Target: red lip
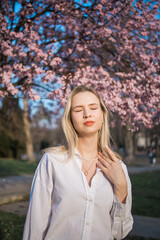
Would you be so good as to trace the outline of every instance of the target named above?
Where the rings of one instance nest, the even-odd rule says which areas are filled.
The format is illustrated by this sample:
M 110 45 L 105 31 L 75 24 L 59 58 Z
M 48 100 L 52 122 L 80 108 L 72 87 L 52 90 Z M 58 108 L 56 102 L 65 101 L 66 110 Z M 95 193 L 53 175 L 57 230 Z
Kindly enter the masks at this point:
M 92 121 L 87 121 L 83 124 L 86 126 L 91 126 L 96 122 Z

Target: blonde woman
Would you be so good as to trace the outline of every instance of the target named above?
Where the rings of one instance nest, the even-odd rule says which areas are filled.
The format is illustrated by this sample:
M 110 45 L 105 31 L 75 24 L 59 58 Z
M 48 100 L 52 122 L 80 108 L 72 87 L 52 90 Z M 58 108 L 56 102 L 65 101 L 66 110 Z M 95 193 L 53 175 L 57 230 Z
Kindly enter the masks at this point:
M 72 91 L 65 108 L 62 120 L 62 124 L 66 139 L 68 144 L 66 148 L 62 147 L 47 149 L 38 166 L 33 181 L 30 196 L 30 201 L 23 234 L 23 240 L 106 240 L 121 239 L 125 237 L 132 228 L 133 222 L 131 211 L 131 185 L 125 164 L 117 157 L 109 147 L 109 141 L 108 112 L 102 100 L 96 91 L 86 86 L 79 86 Z

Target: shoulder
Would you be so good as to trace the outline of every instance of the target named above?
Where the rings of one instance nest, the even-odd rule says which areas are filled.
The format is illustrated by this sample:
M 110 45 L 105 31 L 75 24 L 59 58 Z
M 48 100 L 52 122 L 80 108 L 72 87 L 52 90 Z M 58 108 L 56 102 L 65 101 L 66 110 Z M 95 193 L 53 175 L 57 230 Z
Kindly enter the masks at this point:
M 62 161 L 66 161 L 68 153 L 67 149 L 63 146 L 60 146 L 56 147 L 52 147 L 44 149 L 42 151 L 43 157 L 42 155 L 41 161 L 47 162 L 45 161 L 50 161 L 52 162 L 56 160 L 64 162 Z
M 51 147 L 49 147 L 41 150 L 42 153 L 63 153 L 67 152 L 67 148 L 63 145 L 59 145 L 61 146 Z
M 66 158 L 66 153 L 57 153 L 54 151 L 47 151 L 49 152 L 44 152 L 42 157 L 41 158 L 36 170 L 35 175 L 40 176 L 38 177 L 43 176 L 47 177 L 48 176 L 52 176 L 54 174 L 55 170 L 56 169 L 60 167 L 63 162 L 65 162 Z

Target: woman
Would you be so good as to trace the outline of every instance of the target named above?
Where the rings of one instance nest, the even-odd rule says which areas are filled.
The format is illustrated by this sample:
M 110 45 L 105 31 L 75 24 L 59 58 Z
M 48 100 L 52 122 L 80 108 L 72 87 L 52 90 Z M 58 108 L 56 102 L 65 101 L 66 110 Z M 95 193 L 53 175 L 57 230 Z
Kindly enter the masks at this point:
M 79 86 L 72 91 L 65 108 L 62 120 L 62 124 L 68 145 L 67 148 L 62 147 L 56 148 L 49 148 L 43 156 L 35 173 L 31 190 L 29 207 L 24 229 L 23 240 L 39 240 L 43 239 L 48 240 L 106 240 L 121 239 L 125 237 L 132 228 L 133 220 L 131 214 L 131 185 L 125 164 L 114 154 L 108 146 L 109 142 L 108 113 L 106 108 L 102 100 L 96 91 L 85 86 Z

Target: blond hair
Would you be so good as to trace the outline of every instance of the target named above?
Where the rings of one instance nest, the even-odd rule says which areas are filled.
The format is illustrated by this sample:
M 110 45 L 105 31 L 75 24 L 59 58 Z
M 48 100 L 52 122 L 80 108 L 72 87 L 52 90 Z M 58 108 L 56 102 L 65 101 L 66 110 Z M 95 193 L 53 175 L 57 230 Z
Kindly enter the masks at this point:
M 78 136 L 76 131 L 73 125 L 71 117 L 71 104 L 73 96 L 74 96 L 79 93 L 84 92 L 88 92 L 86 91 L 93 93 L 98 99 L 99 100 L 101 109 L 103 113 L 103 123 L 101 128 L 98 133 L 98 141 L 97 145 L 98 147 L 98 151 L 106 152 L 105 145 L 109 146 L 110 144 L 110 135 L 108 119 L 108 111 L 102 99 L 98 93 L 97 91 L 92 88 L 85 85 L 81 85 L 75 88 L 74 88 L 69 97 L 66 104 L 62 118 L 62 126 L 66 139 L 67 142 L 66 147 L 62 146 L 58 147 L 54 147 L 48 148 L 43 150 L 43 152 L 51 152 L 64 153 L 68 153 L 68 160 L 72 158 L 74 154 L 75 149 L 77 148 L 78 142 Z
M 71 114 L 71 103 L 73 96 L 74 96 L 79 93 L 83 92 L 87 92 L 87 91 L 92 93 L 99 99 L 101 110 L 102 108 L 103 116 L 103 122 L 101 130 L 98 133 L 98 150 L 101 151 L 105 151 L 105 145 L 109 145 L 110 136 L 108 120 L 108 111 L 105 105 L 97 91 L 90 87 L 84 85 L 80 85 L 73 90 L 69 98 L 65 107 L 64 112 L 62 118 L 62 125 L 63 129 L 67 142 L 68 157 L 69 159 L 73 157 L 74 151 L 78 144 L 78 136 L 76 131 L 72 123 Z

